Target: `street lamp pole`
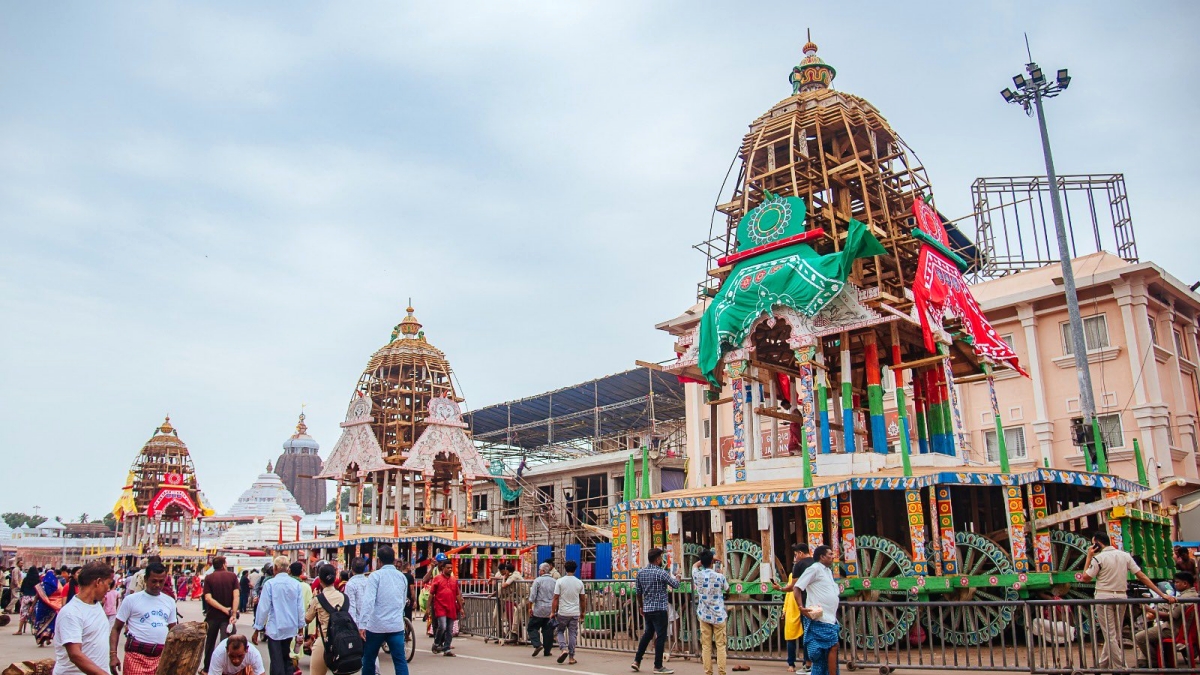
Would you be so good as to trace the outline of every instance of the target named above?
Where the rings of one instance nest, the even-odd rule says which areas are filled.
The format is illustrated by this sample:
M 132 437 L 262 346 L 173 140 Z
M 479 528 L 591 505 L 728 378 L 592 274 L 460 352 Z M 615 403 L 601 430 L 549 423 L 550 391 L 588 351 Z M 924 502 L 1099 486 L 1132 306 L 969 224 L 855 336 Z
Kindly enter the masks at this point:
M 1025 68 L 1030 78 L 1018 75 L 1012 79 L 1018 90 L 1005 89 L 1000 93 L 1006 102 L 1021 104 L 1027 113 L 1036 112 L 1050 191 L 1051 203 L 1067 303 L 1072 347 L 1080 395 L 1080 405 L 1085 428 L 1091 428 L 1095 452 L 1095 466 L 1088 460 L 1089 468 L 1104 473 L 1108 472 L 1107 459 L 1097 419 L 1085 338 L 1069 246 L 1042 99 L 1054 97 L 1067 88 L 1071 79 L 1065 69 L 1058 70 L 1055 82 L 1048 81 L 1040 67 L 1030 59 Z

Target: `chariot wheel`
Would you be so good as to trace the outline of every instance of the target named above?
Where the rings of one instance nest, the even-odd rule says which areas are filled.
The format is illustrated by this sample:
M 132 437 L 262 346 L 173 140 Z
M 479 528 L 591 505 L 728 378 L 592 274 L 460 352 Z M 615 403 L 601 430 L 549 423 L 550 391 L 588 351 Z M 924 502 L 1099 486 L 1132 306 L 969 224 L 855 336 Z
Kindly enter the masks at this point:
M 908 592 L 887 586 L 878 587 L 879 578 L 913 577 L 915 573 L 911 558 L 908 552 L 892 540 L 872 535 L 862 535 L 857 538 L 857 557 L 860 577 L 873 580 L 877 587 L 865 588 L 856 599 L 873 602 L 902 602 L 912 599 Z M 898 605 L 892 608 L 884 607 L 875 610 L 856 613 L 853 628 L 853 636 L 857 648 L 871 650 L 892 645 L 906 637 L 918 614 L 914 607 Z M 842 626 L 843 638 L 849 638 L 851 626 Z
M 1058 572 L 1083 572 L 1088 550 L 1091 544 L 1089 540 L 1079 534 L 1062 530 L 1055 530 L 1050 533 L 1053 571 Z M 1090 582 L 1076 581 L 1069 584 L 1064 592 L 1059 593 L 1063 599 L 1093 599 L 1095 583 Z M 1085 636 L 1091 634 L 1091 623 L 1088 612 L 1080 612 L 1080 628 Z
M 957 532 L 955 536 L 960 576 L 991 576 L 995 585 L 988 587 L 964 587 L 952 593 L 948 599 L 958 601 L 1012 601 L 1018 599 L 1020 593 L 1016 588 L 999 586 L 1000 575 L 1015 575 L 1015 568 L 1007 553 L 994 540 L 969 532 Z M 931 614 L 929 632 L 949 644 L 969 646 L 984 644 L 1002 633 L 1013 622 L 1014 612 L 1013 607 L 983 606 L 952 607 L 941 614 L 941 622 L 933 622 Z
M 763 602 L 752 605 L 727 605 L 727 648 L 732 651 L 749 651 L 767 643 L 779 625 L 782 614 L 782 606 L 772 603 Z M 725 544 L 727 563 L 725 574 L 730 586 L 729 600 L 773 600 L 772 593 L 760 581 L 760 566 L 762 562 L 762 551 L 759 545 L 753 541 L 741 539 L 730 539 Z
M 691 578 L 692 567 L 699 558 L 699 555 L 706 547 L 693 543 L 683 543 L 683 558 L 681 562 L 682 576 Z

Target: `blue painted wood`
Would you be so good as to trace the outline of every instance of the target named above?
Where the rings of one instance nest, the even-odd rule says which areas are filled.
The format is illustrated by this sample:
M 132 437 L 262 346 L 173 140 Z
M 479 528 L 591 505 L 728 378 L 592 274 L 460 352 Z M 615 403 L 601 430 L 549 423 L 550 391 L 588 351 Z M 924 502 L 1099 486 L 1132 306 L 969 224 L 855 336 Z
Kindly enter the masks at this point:
M 612 578 L 612 542 L 600 542 L 595 545 L 596 549 L 595 553 L 596 557 L 595 579 L 608 579 Z
M 566 561 L 574 561 L 576 566 L 576 575 L 582 577 L 582 548 L 580 544 L 567 544 L 565 547 L 565 553 L 564 557 Z M 565 567 L 563 570 L 565 574 Z

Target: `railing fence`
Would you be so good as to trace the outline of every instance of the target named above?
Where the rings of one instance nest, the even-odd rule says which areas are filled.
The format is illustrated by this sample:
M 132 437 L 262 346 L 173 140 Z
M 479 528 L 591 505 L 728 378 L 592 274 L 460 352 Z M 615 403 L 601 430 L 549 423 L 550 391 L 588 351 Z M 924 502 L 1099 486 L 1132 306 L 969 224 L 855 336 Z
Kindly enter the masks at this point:
M 1013 671 L 1042 675 L 1109 672 L 1158 673 L 1200 672 L 1200 598 L 1182 598 L 1175 606 L 1140 598 L 1107 600 L 893 601 L 870 602 L 842 601 L 838 616 L 842 631 L 838 657 L 849 669 L 872 668 L 886 674 L 897 669 Z M 579 634 L 580 648 L 625 652 L 635 651 L 645 624 L 630 582 L 587 581 L 587 609 Z M 726 603 L 729 614 L 727 626 L 729 658 L 779 661 L 787 658 L 782 602 L 773 597 L 731 596 Z M 499 642 L 527 644 L 529 581 L 521 581 L 498 592 L 475 583 L 465 595 L 466 609 L 459 631 Z M 671 593 L 667 649 L 670 657 L 699 658 L 699 627 L 692 593 Z M 1121 635 L 1120 644 L 1105 642 L 1104 634 Z

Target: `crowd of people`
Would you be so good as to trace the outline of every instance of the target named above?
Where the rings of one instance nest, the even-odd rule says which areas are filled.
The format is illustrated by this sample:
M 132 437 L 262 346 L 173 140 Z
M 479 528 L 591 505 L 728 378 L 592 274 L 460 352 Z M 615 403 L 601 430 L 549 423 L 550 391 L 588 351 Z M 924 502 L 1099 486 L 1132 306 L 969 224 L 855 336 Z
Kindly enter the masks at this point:
M 465 602 L 451 561 L 439 553 L 431 562 L 420 589 L 407 559 L 397 560 L 393 548 L 383 544 L 376 552 L 373 571 L 369 559 L 358 557 L 343 571 L 312 554 L 307 564 L 278 556 L 259 569 L 229 572 L 224 556 L 214 557 L 206 574 L 172 573 L 157 556 L 150 556 L 144 567 L 121 575 L 101 561 L 75 568 L 8 570 L 9 602 L 19 606 L 18 634 L 32 632 L 39 646 L 54 644 L 57 675 L 154 675 L 171 630 L 179 620 L 177 603 L 191 598 L 202 602 L 206 629 L 203 669 L 208 675 L 266 675 L 300 675 L 300 654 L 311 653 L 311 675 L 376 674 L 380 649 L 388 646 L 397 675 L 407 675 L 406 643 L 411 637 L 414 608 L 423 609 L 434 654 L 454 658 L 453 642 Z M 533 656 L 553 656 L 552 647 L 558 646 L 557 662 L 575 665 L 580 625 L 588 611 L 588 596 L 574 561 L 566 561 L 562 575 L 549 560 L 540 563 L 526 599 L 517 566 L 503 562 L 494 577 L 508 624 L 526 623 Z M 829 571 L 833 559 L 827 547 L 819 547 L 810 558 L 806 544 L 796 546 L 796 566 L 785 590 L 795 594 L 788 604 L 789 670 L 794 671 L 795 646 L 803 633 L 806 658 L 813 662 L 813 675 L 836 672 L 837 588 Z M 670 608 L 668 590 L 678 588 L 681 580 L 663 566 L 664 551 L 652 548 L 648 565 L 638 572 L 635 583 L 645 625 L 631 669 L 638 672 L 652 643 L 655 674 L 670 675 L 664 661 Z M 730 587 L 711 551 L 702 552 L 692 572 L 705 675 L 726 674 L 725 595 Z M 237 632 L 240 617 L 252 613 L 248 635 Z M 251 646 L 266 642 L 266 660 Z M 790 626 L 793 613 L 799 618 L 794 632 Z
M 16 635 L 31 634 L 39 647 L 54 645 L 57 675 L 154 675 L 170 630 L 179 621 L 177 602 L 202 601 L 206 634 L 203 667 L 207 675 L 265 675 L 269 663 L 270 675 L 300 675 L 300 654 L 311 654 L 311 675 L 376 675 L 379 651 L 387 645 L 398 675 L 407 675 L 406 645 L 411 636 L 414 607 L 423 611 L 434 654 L 454 658 L 453 642 L 465 602 L 451 562 L 442 554 L 423 564 L 421 591 L 409 563 L 384 544 L 376 553 L 374 564 L 359 556 L 343 571 L 311 554 L 307 564 L 278 556 L 259 569 L 229 572 L 224 557 L 216 556 L 206 574 L 169 570 L 157 556 L 150 556 L 145 566 L 122 575 L 100 561 L 80 567 L 2 568 L 0 611 L 17 613 Z M 557 645 L 559 663 L 575 664 L 579 630 L 588 610 L 587 592 L 573 561 L 566 561 L 561 575 L 549 559 L 540 563 L 534 580 L 526 586 L 517 566 L 502 562 L 493 578 L 509 632 L 524 624 L 534 657 L 551 655 Z M 785 585 L 773 584 L 785 594 L 783 624 L 789 673 L 837 674 L 838 588 L 832 572 L 835 557 L 829 546 L 793 545 L 793 566 Z M 1196 561 L 1186 549 L 1175 549 L 1174 596 L 1148 580 L 1130 555 L 1113 547 L 1105 531 L 1092 534 L 1093 545 L 1084 564 L 1083 580 L 1096 582 L 1097 598 L 1124 597 L 1130 574 L 1169 604 L 1148 611 L 1146 628 L 1136 634 L 1138 666 L 1143 668 L 1154 647 L 1180 619 L 1175 597 L 1196 597 Z M 680 579 L 664 566 L 664 550 L 654 548 L 634 580 L 645 627 L 630 668 L 636 673 L 653 643 L 653 672 L 671 675 L 663 659 L 672 612 L 668 593 L 680 585 Z M 726 611 L 724 598 L 730 586 L 711 550 L 703 550 L 691 573 L 705 675 L 726 675 Z M 1119 605 L 1104 605 L 1099 616 L 1101 666 L 1124 667 L 1123 614 Z M 1063 617 L 1053 614 L 1031 628 L 1046 639 L 1069 636 Z M 238 634 L 238 619 L 251 611 L 250 634 Z M 266 641 L 267 661 L 251 646 Z M 123 659 L 117 656 L 124 635 Z

